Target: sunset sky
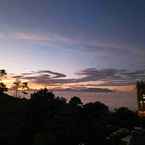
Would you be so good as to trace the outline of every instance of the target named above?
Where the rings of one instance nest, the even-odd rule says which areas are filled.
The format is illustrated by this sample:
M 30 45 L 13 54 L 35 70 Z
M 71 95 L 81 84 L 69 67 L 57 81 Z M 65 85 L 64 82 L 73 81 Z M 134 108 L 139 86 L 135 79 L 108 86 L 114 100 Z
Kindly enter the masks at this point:
M 28 81 L 32 88 L 36 88 L 47 87 L 58 90 L 62 89 L 67 90 L 86 92 L 107 92 L 119 90 L 120 91 L 131 91 L 135 88 L 134 85 L 136 81 L 145 78 L 145 0 L 60 0 L 0 0 L 0 68 L 5 69 L 8 73 L 8 77 L 6 81 L 9 86 L 18 78 L 24 81 Z

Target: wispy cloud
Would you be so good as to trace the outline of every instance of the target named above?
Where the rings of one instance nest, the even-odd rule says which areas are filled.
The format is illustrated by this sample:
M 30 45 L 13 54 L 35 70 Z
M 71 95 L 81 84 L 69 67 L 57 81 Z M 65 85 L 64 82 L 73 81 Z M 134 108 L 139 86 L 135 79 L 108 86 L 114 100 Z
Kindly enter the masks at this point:
M 14 36 L 16 39 L 25 40 L 36 41 L 40 41 L 45 42 L 46 40 L 46 42 L 50 40 L 48 36 L 42 35 L 37 35 L 32 33 L 18 32 L 14 34 Z
M 100 93 L 108 93 L 113 92 L 113 90 L 106 88 L 92 88 L 94 87 L 90 88 L 87 88 L 83 87 L 85 88 L 76 87 L 74 88 L 64 88 L 66 89 L 58 88 L 52 90 L 59 91 L 63 91 L 76 92 L 87 92 Z
M 88 40 L 84 40 L 80 38 L 76 38 L 66 37 L 62 35 L 58 34 L 49 33 L 44 35 L 45 34 L 40 34 L 28 32 L 16 32 L 13 37 L 19 40 L 24 40 L 31 41 L 39 43 L 44 43 L 48 45 L 49 46 L 59 47 L 59 48 L 63 46 L 63 47 L 66 46 L 68 50 L 69 49 L 73 47 L 71 46 L 77 47 L 75 48 L 90 52 L 99 51 L 116 52 L 116 53 L 121 52 L 121 53 L 124 52 L 128 51 L 127 46 L 121 46 L 117 44 L 108 43 L 102 42 L 98 42 L 97 40 L 93 41 Z
M 112 69 L 106 69 L 98 70 L 95 68 L 88 68 L 76 73 L 79 77 L 77 78 L 67 78 L 67 75 L 64 74 L 59 72 L 54 72 L 49 70 L 45 70 L 35 71 L 28 73 L 23 73 L 19 75 L 13 75 L 13 78 L 16 78 L 29 81 L 30 83 L 48 86 L 56 90 L 61 90 L 72 91 L 77 90 L 75 91 L 94 92 L 109 92 L 113 89 L 110 88 L 117 88 L 114 86 L 125 86 L 125 90 L 126 88 L 126 86 L 133 85 L 135 85 L 136 81 L 139 80 L 144 80 L 145 78 L 145 70 L 135 71 L 124 70 Z
M 138 80 L 144 80 L 145 78 L 145 70 L 133 71 L 122 69 L 118 70 L 120 69 L 106 69 L 98 70 L 95 68 L 91 68 L 83 70 L 78 73 L 77 74 L 81 76 L 85 76 L 81 78 L 82 81 L 86 81 L 91 80 L 91 81 L 98 80 L 103 80 L 110 83 L 110 85 L 117 85 L 117 84 L 121 85 L 128 84 L 132 84 L 136 82 Z
M 145 79 L 145 70 L 135 71 L 131 71 L 123 69 L 122 70 L 114 69 L 106 69 L 98 70 L 95 68 L 88 68 L 76 73 L 76 74 L 80 77 L 76 79 L 70 78 L 64 78 L 68 75 L 62 74 L 64 73 L 55 72 L 48 70 L 44 70 L 36 71 L 29 73 L 23 73 L 19 75 L 14 76 L 12 77 L 18 78 L 16 77 L 23 79 L 33 80 L 33 81 L 41 83 L 40 79 L 43 82 L 51 81 L 55 83 L 75 83 L 93 81 L 104 81 L 108 82 L 112 81 L 112 83 L 117 84 L 132 83 L 138 81 L 136 80 L 141 80 Z
M 131 48 L 125 45 L 112 43 L 103 42 L 96 40 L 87 40 L 80 38 L 76 37 L 67 37 L 63 35 L 52 33 L 48 32 L 50 33 L 43 34 L 28 32 L 16 32 L 14 33 L 0 33 L 0 39 L 7 39 L 18 40 L 22 40 L 38 44 L 45 44 L 45 47 L 49 47 L 50 46 L 59 48 L 63 47 L 62 48 L 72 49 L 72 45 L 74 50 L 74 47 L 76 47 L 75 51 L 76 50 L 83 50 L 89 52 L 93 52 L 95 51 L 100 52 L 105 51 L 109 53 L 109 52 L 118 53 L 124 53 L 129 52 L 130 49 Z
M 41 52 L 45 49 L 49 51 L 50 48 L 54 53 L 60 51 L 65 52 L 67 52 L 63 50 L 71 51 L 70 50 L 77 54 L 79 56 L 75 56 L 79 59 L 85 59 L 86 56 L 92 56 L 93 64 L 93 66 L 97 66 L 99 65 L 104 68 L 108 66 L 113 65 L 114 67 L 127 68 L 131 69 L 131 68 L 135 69 L 139 68 L 139 69 L 143 67 L 145 63 L 144 55 L 145 53 L 145 49 L 143 48 L 134 48 L 130 46 L 128 46 L 124 44 L 116 44 L 116 42 L 110 43 L 112 42 L 100 41 L 96 39 L 97 40 L 87 40 L 86 38 L 67 36 L 48 32 L 46 33 L 23 32 L 4 33 L 0 32 L 0 40 L 7 39 L 9 39 L 15 42 L 20 41 L 20 46 L 22 45 L 24 41 L 25 47 L 25 49 L 32 47 L 33 49 Z M 110 73 L 105 71 L 107 70 L 97 70 L 93 77 L 91 76 L 88 76 L 81 81 L 86 81 L 88 77 L 90 77 L 91 80 L 100 79 L 100 77 L 104 78 L 103 74 L 108 73 Z M 67 82 L 66 78 L 65 80 L 60 79 L 62 80 L 56 80 L 58 81 L 66 83 Z M 88 60 L 88 66 L 91 65 L 92 62 Z M 73 80 L 68 80 L 74 82 L 79 80 L 77 80 L 71 79 Z M 83 62 L 86 63 L 87 59 Z M 126 76 L 124 73 L 121 75 Z M 95 61 L 95 59 L 97 60 L 99 61 Z M 98 73 L 102 73 L 101 75 Z M 109 71 L 108 68 L 107 71 Z

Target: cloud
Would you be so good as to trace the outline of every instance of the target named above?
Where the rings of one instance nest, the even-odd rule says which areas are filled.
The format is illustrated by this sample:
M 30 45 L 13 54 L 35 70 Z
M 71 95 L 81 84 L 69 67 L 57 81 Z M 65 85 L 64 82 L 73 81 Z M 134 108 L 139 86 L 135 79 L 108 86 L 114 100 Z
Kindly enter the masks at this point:
M 138 80 L 144 80 L 145 78 L 145 70 L 131 71 L 123 69 L 106 69 L 98 70 L 95 68 L 91 68 L 83 70 L 78 73 L 77 74 L 81 76 L 84 76 L 79 80 L 84 81 L 89 81 L 102 80 L 109 83 L 106 84 L 114 85 L 118 85 L 117 84 L 121 85 L 128 84 L 132 84 L 136 82 Z
M 62 78 L 66 77 L 66 75 L 61 73 L 51 71 L 47 70 L 41 70 L 43 71 L 39 71 L 36 73 L 43 74 L 48 74 L 55 75 L 51 78 Z
M 49 83 L 53 82 L 53 80 L 61 78 L 65 78 L 66 76 L 66 75 L 61 73 L 55 72 L 48 70 L 42 70 L 38 71 L 34 71 L 29 73 L 22 73 L 19 75 L 13 75 L 13 78 L 24 79 L 25 79 L 32 82 L 46 84 L 44 83 Z
M 73 38 L 65 37 L 62 35 L 51 33 L 50 32 L 46 34 L 42 34 L 27 32 L 17 32 L 11 35 L 14 35 L 12 36 L 14 39 L 21 40 L 30 41 L 30 42 L 38 44 L 38 43 L 41 44 L 45 44 L 45 47 L 49 47 L 50 46 L 59 48 L 63 46 L 69 46 L 73 44 L 73 45 L 77 44 L 77 41 L 72 39 Z
M 107 93 L 114 92 L 110 89 L 106 88 L 72 88 L 58 89 L 57 88 L 52 90 L 59 91 L 65 91 L 72 92 L 70 91 L 74 92 L 72 91 L 79 92 L 86 92 L 99 93 Z
M 145 52 L 145 48 L 139 48 L 134 45 L 134 46 L 121 43 L 121 44 L 113 42 L 110 42 L 102 40 L 96 40 L 98 39 L 92 40 L 88 39 L 87 37 L 67 36 L 63 34 L 57 33 L 45 32 L 47 33 L 29 32 L 20 32 L 14 32 L 0 33 L 0 40 L 11 40 L 13 42 L 19 42 L 20 40 L 20 45 L 24 43 L 26 47 L 30 47 L 38 49 L 45 49 L 47 50 L 52 49 L 56 51 L 59 49 L 59 51 L 63 51 L 67 52 L 72 51 L 79 54 L 81 53 L 93 56 L 93 60 L 95 57 L 106 65 L 115 65 L 115 66 L 119 64 L 121 68 L 123 65 L 123 67 L 127 65 L 127 68 L 129 68 L 131 64 L 135 64 L 132 66 L 135 68 L 142 68 L 143 65 L 144 67 L 145 61 L 144 56 Z M 94 63 L 96 63 L 97 64 L 98 63 L 94 61 Z M 105 60 L 108 59 L 108 61 Z
M 120 44 L 111 43 L 98 41 L 99 40 L 89 40 L 85 38 L 83 39 L 80 37 L 70 37 L 59 34 L 53 33 L 45 33 L 45 34 L 29 32 L 18 32 L 12 33 L 8 32 L 10 33 L 0 33 L 0 39 L 7 39 L 18 40 L 22 40 L 38 44 L 43 45 L 47 48 L 48 47 L 63 48 L 70 50 L 73 46 L 73 51 L 75 46 L 75 48 L 78 48 L 74 50 L 83 50 L 87 52 L 104 52 L 104 51 L 108 53 L 129 53 L 130 48 L 128 48 L 128 46 Z
M 68 87 L 69 88 L 73 88 L 83 90 L 81 91 L 94 91 L 93 87 L 94 88 L 97 89 L 97 86 L 101 86 L 105 88 L 105 86 L 122 86 L 131 85 L 135 84 L 137 80 L 144 80 L 145 78 L 145 70 L 134 71 L 114 69 L 106 69 L 98 70 L 95 68 L 88 68 L 76 73 L 79 77 L 77 78 L 67 78 L 65 74 L 48 70 L 32 71 L 34 72 L 26 73 L 21 73 L 23 74 L 13 76 L 13 78 L 25 79 L 32 83 L 50 85 L 57 86 L 57 84 L 64 85 Z M 97 84 L 97 81 L 101 81 L 102 83 Z M 102 90 L 105 92 L 110 91 L 108 90 Z M 93 82 L 92 84 L 90 83 Z M 95 83 L 96 81 L 96 85 Z
M 116 60 L 116 63 L 122 65 L 124 64 L 120 64 L 120 61 L 124 60 L 128 61 L 129 65 L 130 63 L 134 63 L 137 67 L 139 63 L 141 66 L 145 64 L 144 57 L 145 49 L 141 49 L 137 48 L 134 46 L 121 43 L 121 44 L 113 42 L 110 42 L 98 40 L 91 40 L 86 38 L 71 36 L 66 36 L 61 34 L 55 33 L 49 33 L 51 32 L 46 33 L 42 33 L 24 32 L 15 32 L 17 33 L 12 33 L 5 35 L 5 37 L 11 39 L 19 41 L 24 41 L 29 44 L 31 43 L 32 44 L 31 46 L 35 48 L 46 49 L 60 49 L 68 51 L 74 51 L 84 53 L 89 53 L 95 55 L 103 60 L 104 58 L 111 59 L 107 62 L 113 64 L 112 60 L 113 61 Z
M 24 32 L 18 32 L 16 33 L 15 34 L 15 38 L 18 39 L 25 40 L 38 41 L 48 41 L 49 39 L 50 38 L 44 35 L 37 35 L 32 33 Z
M 77 73 L 77 76 L 78 74 L 81 78 L 82 76 L 81 81 L 87 81 L 91 80 L 89 81 L 103 80 L 122 79 L 121 75 L 123 75 L 121 74 L 127 71 L 125 70 L 110 69 L 106 69 L 98 70 L 95 68 L 87 68 L 89 69 L 85 69 Z

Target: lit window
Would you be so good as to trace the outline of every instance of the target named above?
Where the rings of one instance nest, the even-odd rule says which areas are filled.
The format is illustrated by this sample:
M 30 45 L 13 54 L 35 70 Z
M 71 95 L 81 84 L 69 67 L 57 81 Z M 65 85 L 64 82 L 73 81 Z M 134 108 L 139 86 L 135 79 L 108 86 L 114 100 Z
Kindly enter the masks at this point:
M 140 101 L 140 104 L 144 103 L 142 102 L 144 101 Z
M 143 99 L 145 99 L 145 94 L 142 95 Z

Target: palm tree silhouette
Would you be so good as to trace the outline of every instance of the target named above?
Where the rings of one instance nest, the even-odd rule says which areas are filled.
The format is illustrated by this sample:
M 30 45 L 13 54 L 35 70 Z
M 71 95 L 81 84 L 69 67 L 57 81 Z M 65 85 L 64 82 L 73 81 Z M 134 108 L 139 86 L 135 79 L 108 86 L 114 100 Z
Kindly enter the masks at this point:
M 15 96 L 18 97 L 18 91 L 21 85 L 21 83 L 20 79 L 17 78 L 15 82 L 14 83 L 15 92 Z
M 1 70 L 0 71 L 0 81 L 2 81 L 2 80 L 7 74 L 5 70 L 3 69 Z
M 26 92 L 30 90 L 29 89 L 28 82 L 23 82 L 21 86 L 22 90 L 23 95 L 24 94 L 29 94 Z

